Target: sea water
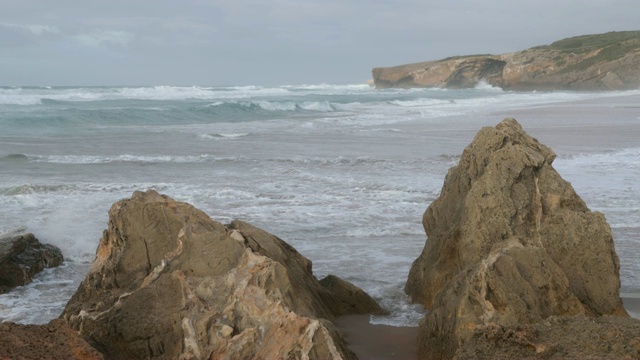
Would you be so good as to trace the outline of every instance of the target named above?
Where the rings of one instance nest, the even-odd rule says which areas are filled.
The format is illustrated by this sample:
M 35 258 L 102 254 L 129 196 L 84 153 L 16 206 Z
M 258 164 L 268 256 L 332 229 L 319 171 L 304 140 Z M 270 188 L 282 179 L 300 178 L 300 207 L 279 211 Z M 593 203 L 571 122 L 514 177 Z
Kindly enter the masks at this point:
M 559 156 L 554 165 L 592 209 L 603 212 L 611 224 L 621 264 L 622 287 L 625 292 L 640 293 L 640 181 L 640 142 L 578 144 L 570 128 L 611 121 L 592 117 L 586 125 L 568 115 L 566 124 L 542 115 L 571 103 L 572 109 L 583 109 L 593 102 L 637 96 L 639 91 L 615 93 L 511 93 L 487 86 L 464 90 L 421 89 L 403 90 L 376 90 L 366 85 L 319 85 L 268 87 L 0 87 L 0 231 L 27 229 L 42 241 L 60 246 L 67 260 L 61 268 L 46 270 L 31 284 L 0 296 L 0 319 L 26 323 L 44 323 L 58 316 L 88 270 L 103 230 L 107 225 L 109 207 L 138 190 L 154 189 L 177 200 L 189 202 L 223 224 L 239 218 L 283 238 L 313 262 L 314 273 L 320 278 L 332 272 L 362 287 L 392 312 L 389 316 L 371 318 L 374 323 L 415 326 L 422 315 L 421 307 L 410 304 L 402 289 L 412 262 L 421 253 L 426 237 L 420 220 L 424 210 L 439 194 L 447 169 L 456 164 L 462 151 L 482 126 L 495 125 L 506 115 L 531 111 L 531 118 L 517 119 L 544 143 L 546 133 Z M 630 106 L 616 121 L 631 126 L 640 122 L 640 114 Z M 562 128 L 570 129 L 562 138 Z

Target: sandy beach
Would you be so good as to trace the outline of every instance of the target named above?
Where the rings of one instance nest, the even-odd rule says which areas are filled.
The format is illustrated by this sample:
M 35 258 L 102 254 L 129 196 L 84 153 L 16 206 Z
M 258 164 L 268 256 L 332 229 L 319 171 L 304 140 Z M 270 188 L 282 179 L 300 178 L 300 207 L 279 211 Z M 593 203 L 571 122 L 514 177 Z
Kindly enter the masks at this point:
M 417 340 L 418 327 L 397 327 L 385 325 L 374 325 L 369 322 L 369 315 L 351 315 L 341 317 L 336 320 L 336 324 L 343 335 L 350 349 L 355 352 L 359 359 L 364 360 L 405 359 L 415 359 L 417 352 Z

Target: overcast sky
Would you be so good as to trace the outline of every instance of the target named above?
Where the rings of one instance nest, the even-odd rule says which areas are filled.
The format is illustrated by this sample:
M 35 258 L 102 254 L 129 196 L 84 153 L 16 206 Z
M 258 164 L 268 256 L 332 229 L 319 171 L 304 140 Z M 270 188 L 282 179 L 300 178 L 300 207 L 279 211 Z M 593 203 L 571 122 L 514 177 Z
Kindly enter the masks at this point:
M 455 55 L 510 52 L 548 43 L 570 36 L 615 31 L 640 29 L 640 0 L 449 0 L 179 0 L 0 0 L 0 85 L 272 85 L 330 83 L 334 84 L 363 83 L 371 77 L 371 68 L 437 59 Z

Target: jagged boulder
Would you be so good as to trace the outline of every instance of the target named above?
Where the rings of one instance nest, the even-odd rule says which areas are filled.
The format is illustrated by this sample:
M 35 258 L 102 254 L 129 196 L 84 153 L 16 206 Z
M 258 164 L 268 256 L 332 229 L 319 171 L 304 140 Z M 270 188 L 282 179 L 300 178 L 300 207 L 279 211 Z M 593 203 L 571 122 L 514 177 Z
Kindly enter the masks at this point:
M 452 358 L 479 327 L 495 324 L 506 326 L 537 323 L 552 316 L 583 315 L 593 317 L 604 315 L 626 315 L 619 294 L 619 260 L 616 254 L 610 229 L 603 215 L 589 210 L 573 189 L 551 166 L 555 156 L 553 151 L 528 135 L 514 119 L 506 119 L 495 127 L 483 128 L 463 153 L 458 165 L 448 171 L 440 196 L 428 207 L 422 219 L 428 238 L 423 251 L 412 265 L 405 289 L 414 301 L 422 303 L 430 310 L 421 323 L 419 333 L 419 353 L 422 358 Z
M 282 240 L 262 230 L 237 220 L 226 226 L 213 220 L 197 208 L 151 191 L 135 192 L 131 198 L 117 202 L 111 207 L 108 230 L 104 232 L 91 270 L 69 302 L 61 316 L 104 354 L 113 358 L 188 358 L 200 359 L 291 358 L 349 359 L 356 357 L 348 349 L 330 321 L 334 315 L 350 312 L 354 307 L 363 312 L 380 312 L 378 305 L 365 309 L 353 302 L 368 302 L 368 296 L 346 300 L 320 284 L 312 273 L 311 262 Z
M 25 285 L 32 282 L 34 276 L 46 268 L 58 267 L 63 261 L 63 256 L 60 249 L 53 245 L 40 243 L 36 237 L 31 233 L 17 235 L 9 236 L 0 239 L 0 294 L 10 290 L 15 287 Z

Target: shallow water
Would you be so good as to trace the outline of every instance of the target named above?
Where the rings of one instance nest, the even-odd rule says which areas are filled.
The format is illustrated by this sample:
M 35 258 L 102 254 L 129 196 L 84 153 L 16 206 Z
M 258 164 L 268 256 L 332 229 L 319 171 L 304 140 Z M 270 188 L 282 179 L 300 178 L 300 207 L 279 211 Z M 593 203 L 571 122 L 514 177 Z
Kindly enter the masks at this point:
M 640 292 L 639 264 L 640 145 L 639 114 L 633 107 L 640 92 L 610 93 L 512 93 L 489 87 L 456 91 L 424 89 L 376 91 L 366 86 L 308 85 L 275 87 L 19 88 L 0 88 L 0 230 L 24 225 L 41 240 L 59 246 L 70 261 L 62 268 L 44 272 L 35 283 L 0 297 L 0 319 L 28 323 L 44 323 L 58 315 L 85 275 L 107 221 L 107 211 L 113 202 L 131 195 L 133 191 L 153 188 L 180 201 L 189 202 L 224 224 L 238 217 L 283 238 L 312 260 L 318 278 L 332 272 L 359 285 L 393 311 L 389 317 L 374 317 L 373 322 L 394 325 L 415 325 L 422 314 L 419 307 L 408 304 L 402 288 L 412 262 L 422 250 L 425 239 L 420 217 L 428 205 L 438 195 L 448 168 L 456 164 L 463 149 L 483 125 L 494 125 L 506 116 L 515 116 L 529 132 L 559 153 L 554 166 L 593 210 L 604 212 L 611 225 L 622 266 L 621 277 L 624 292 Z

